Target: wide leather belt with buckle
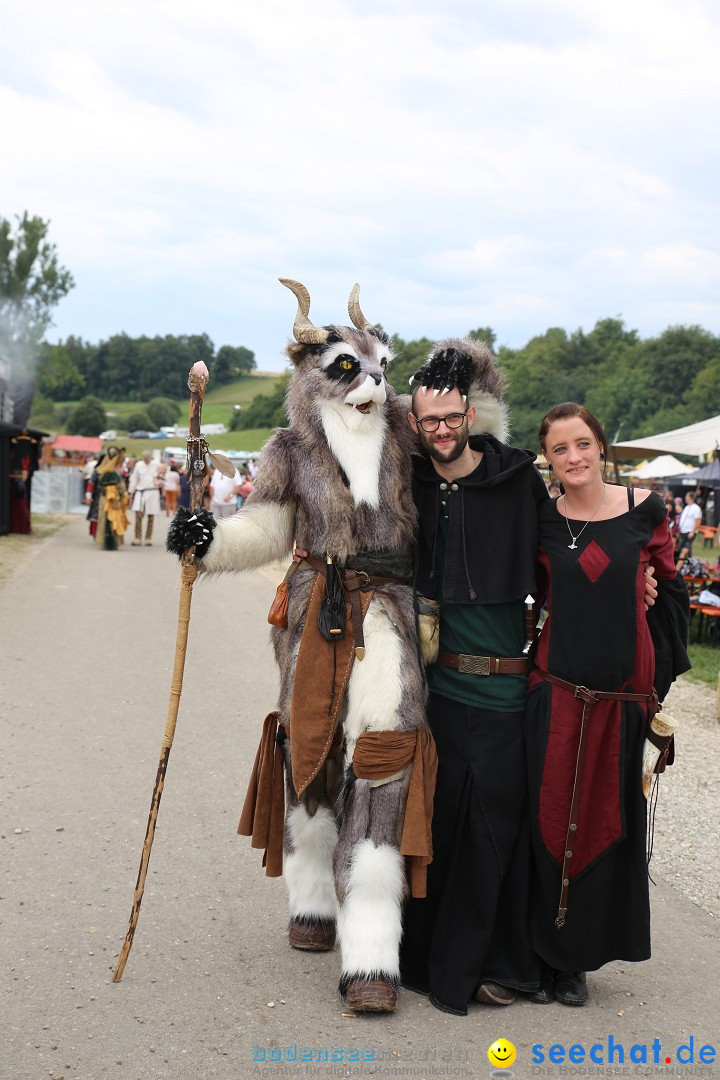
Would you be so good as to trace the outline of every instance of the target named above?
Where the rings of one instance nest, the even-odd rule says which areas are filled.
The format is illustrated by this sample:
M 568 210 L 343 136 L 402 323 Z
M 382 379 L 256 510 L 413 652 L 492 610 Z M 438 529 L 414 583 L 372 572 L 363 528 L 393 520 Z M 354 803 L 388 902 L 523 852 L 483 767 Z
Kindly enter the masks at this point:
M 440 651 L 436 663 L 440 666 L 451 668 L 460 672 L 486 676 L 496 674 L 506 674 L 521 675 L 529 673 L 530 662 L 526 657 L 512 658 L 477 656 L 466 654 L 452 654 Z

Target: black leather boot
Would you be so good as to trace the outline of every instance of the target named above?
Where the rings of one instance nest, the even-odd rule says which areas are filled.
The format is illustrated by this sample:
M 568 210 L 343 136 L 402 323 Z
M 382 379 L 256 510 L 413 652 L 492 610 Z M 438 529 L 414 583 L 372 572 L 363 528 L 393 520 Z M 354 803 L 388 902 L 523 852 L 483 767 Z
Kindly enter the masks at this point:
M 564 1005 L 575 1006 L 583 1006 L 587 1003 L 589 995 L 586 983 L 586 972 L 560 972 L 557 977 L 555 985 L 555 998 Z

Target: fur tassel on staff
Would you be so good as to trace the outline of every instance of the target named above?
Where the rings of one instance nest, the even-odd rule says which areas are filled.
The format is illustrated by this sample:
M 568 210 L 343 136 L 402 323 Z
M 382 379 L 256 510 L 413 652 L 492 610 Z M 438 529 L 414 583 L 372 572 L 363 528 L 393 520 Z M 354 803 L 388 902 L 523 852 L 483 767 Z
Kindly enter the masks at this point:
M 170 751 L 173 742 L 181 694 L 189 625 L 192 590 L 198 571 L 194 559 L 196 550 L 201 547 L 199 543 L 186 549 L 182 559 L 181 586 L 175 656 L 166 724 L 137 880 L 128 928 L 113 977 L 114 982 L 120 982 L 131 949 L 138 920 Z M 207 447 L 201 432 L 201 412 L 205 388 L 210 376 L 205 363 L 197 362 L 188 375 L 188 386 L 190 390 L 188 453 L 191 491 L 191 513 L 197 516 L 201 511 Z

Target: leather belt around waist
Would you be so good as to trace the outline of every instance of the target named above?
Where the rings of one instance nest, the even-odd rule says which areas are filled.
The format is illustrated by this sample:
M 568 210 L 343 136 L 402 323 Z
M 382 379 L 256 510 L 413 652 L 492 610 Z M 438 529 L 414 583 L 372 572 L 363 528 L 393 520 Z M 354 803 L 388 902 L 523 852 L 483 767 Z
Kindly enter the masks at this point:
M 523 675 L 529 672 L 530 663 L 527 657 L 513 658 L 478 656 L 467 654 L 453 654 L 445 652 L 440 652 L 436 662 L 440 666 L 450 668 L 459 672 L 485 676 L 497 674 L 504 674 Z
M 351 619 L 353 630 L 355 653 L 358 660 L 363 660 L 365 651 L 363 628 L 363 619 L 359 595 L 360 591 L 366 592 L 387 584 L 407 584 L 407 579 L 394 577 L 385 577 L 373 576 L 362 570 L 351 568 L 347 568 L 339 570 L 345 596 L 350 603 Z M 307 555 L 301 564 L 300 568 L 307 566 L 326 576 L 327 572 L 327 563 L 311 555 Z
M 372 575 L 363 570 L 354 568 L 339 568 L 339 573 L 345 589 L 347 593 L 360 589 L 365 590 L 387 584 L 409 584 L 409 579 L 401 577 L 385 576 L 378 576 Z M 300 569 L 308 566 L 325 576 L 327 572 L 327 562 L 308 554 L 299 565 Z
M 550 683 L 573 693 L 573 696 L 592 706 L 601 700 L 613 700 L 651 703 L 653 714 L 659 711 L 657 694 L 654 690 L 651 694 L 641 694 L 618 692 L 605 692 L 592 689 L 582 685 L 577 685 L 548 673 L 541 672 L 543 679 Z
M 561 929 L 565 924 L 567 914 L 571 864 L 577 839 L 579 806 L 587 741 L 587 730 L 592 708 L 601 701 L 610 700 L 648 703 L 649 719 L 660 709 L 657 693 L 653 690 L 652 694 L 642 694 L 619 692 L 605 692 L 592 689 L 582 685 L 577 685 L 546 672 L 541 672 L 542 678 L 549 683 L 569 692 L 583 704 L 580 726 L 579 739 L 569 818 L 566 834 L 565 849 L 562 868 L 560 895 L 555 923 L 556 929 Z

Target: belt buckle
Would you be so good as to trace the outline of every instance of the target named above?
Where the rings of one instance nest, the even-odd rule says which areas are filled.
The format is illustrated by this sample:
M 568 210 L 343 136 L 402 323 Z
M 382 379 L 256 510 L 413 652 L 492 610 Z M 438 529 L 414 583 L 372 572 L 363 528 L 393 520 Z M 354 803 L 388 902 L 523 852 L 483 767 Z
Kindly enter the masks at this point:
M 485 656 L 476 656 L 468 654 L 459 654 L 458 661 L 458 671 L 462 673 L 467 673 L 488 676 L 490 673 L 490 658 Z
M 363 582 L 360 586 L 361 591 L 366 591 L 370 586 L 370 577 L 368 573 L 362 570 L 356 570 L 355 572 L 359 578 L 360 577 L 364 578 Z

